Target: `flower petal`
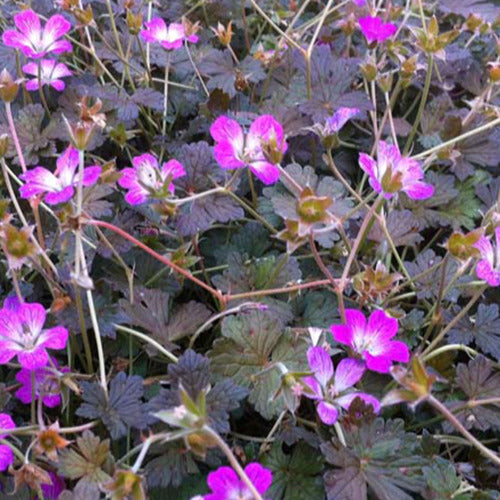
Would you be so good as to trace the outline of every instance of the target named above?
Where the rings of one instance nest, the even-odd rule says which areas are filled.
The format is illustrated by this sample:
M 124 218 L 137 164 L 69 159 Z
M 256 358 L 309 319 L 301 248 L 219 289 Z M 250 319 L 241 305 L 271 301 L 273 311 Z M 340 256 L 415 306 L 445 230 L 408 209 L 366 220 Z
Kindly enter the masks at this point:
M 239 479 L 235 471 L 230 467 L 226 466 L 222 466 L 215 471 L 209 472 L 207 479 L 207 483 L 213 492 L 222 496 L 219 498 L 227 498 L 227 494 L 239 486 Z
M 240 151 L 241 151 L 244 145 L 244 137 L 242 128 L 236 121 L 225 116 L 218 117 L 210 128 L 210 133 L 215 142 L 229 142 Z
M 161 42 L 166 39 L 167 35 L 168 35 L 166 23 L 162 18 L 156 17 L 150 21 L 145 23 L 146 29 L 141 31 L 141 35 L 144 40 L 149 43 L 157 43 Z
M 25 35 L 31 40 L 38 40 L 40 37 L 41 28 L 41 24 L 39 16 L 32 10 L 28 9 L 20 12 L 14 15 L 14 22 L 19 31 Z
M 323 401 L 318 404 L 317 410 L 320 420 L 324 423 L 328 425 L 333 425 L 337 421 L 338 417 L 338 411 L 336 407 L 330 404 Z
M 312 393 L 306 390 L 304 392 L 304 396 L 310 399 L 321 400 L 323 399 L 323 393 L 320 385 L 318 381 L 315 377 L 311 376 L 305 376 L 302 380 L 307 387 L 312 391 Z
M 68 330 L 61 326 L 57 326 L 43 331 L 39 338 L 40 344 L 47 348 L 56 349 L 64 349 L 66 346 L 68 338 Z
M 425 183 L 421 181 L 417 181 L 406 187 L 404 185 L 402 189 L 410 198 L 418 200 L 425 199 L 432 197 L 435 191 L 434 187 L 430 184 Z
M 30 370 L 34 370 L 42 367 L 48 364 L 49 360 L 48 354 L 44 347 L 37 347 L 30 351 L 26 351 L 18 352 L 17 355 L 18 360 L 22 367 Z
M 56 192 L 51 192 L 46 194 L 44 199 L 46 203 L 50 205 L 54 205 L 67 202 L 73 197 L 74 193 L 74 186 L 68 186 L 60 191 Z
M 236 155 L 237 152 L 231 143 L 227 141 L 217 143 L 214 147 L 213 153 L 216 160 L 219 164 L 221 168 L 226 169 L 235 169 L 244 167 L 245 163 L 239 159 Z
M 362 377 L 366 369 L 365 363 L 360 360 L 349 358 L 340 361 L 335 370 L 334 385 L 335 390 L 338 394 L 343 392 L 357 383 Z
M 373 371 L 381 373 L 389 373 L 392 363 L 390 359 L 384 356 L 375 356 L 371 355 L 368 351 L 364 351 L 363 355 L 366 361 L 367 368 Z
M 98 180 L 101 174 L 102 168 L 99 166 L 91 166 L 86 168 L 85 167 L 83 174 L 83 185 L 88 187 L 89 186 L 94 185 Z
M 44 325 L 46 318 L 46 313 L 45 309 L 41 304 L 37 303 L 24 303 L 20 305 L 17 314 L 21 322 L 27 326 L 30 332 L 37 333 L 41 331 Z
M 13 463 L 14 459 L 14 457 L 12 449 L 7 445 L 0 445 L 0 471 L 3 471 L 9 468 L 9 466 Z
M 275 183 L 279 180 L 280 175 L 280 171 L 278 167 L 266 161 L 255 161 L 250 164 L 250 169 L 256 176 L 260 180 L 266 185 L 271 185 Z
M 248 477 L 251 481 L 257 490 L 260 494 L 264 494 L 269 488 L 272 482 L 272 472 L 258 463 L 251 463 L 246 466 L 244 470 Z
M 500 284 L 500 272 L 496 271 L 493 267 L 490 261 L 483 259 L 477 263 L 476 270 L 477 277 L 486 281 L 490 286 L 495 287 Z
M 53 46 L 56 41 L 67 33 L 71 28 L 71 23 L 61 15 L 57 14 L 50 17 L 47 21 L 44 28 L 42 40 L 45 47 L 49 50 L 53 50 Z
M 310 347 L 307 352 L 307 355 L 309 366 L 315 377 L 321 385 L 322 387 L 326 387 L 332 377 L 334 372 L 331 358 L 327 352 L 321 347 Z
M 366 403 L 371 404 L 376 414 L 380 411 L 380 402 L 373 396 L 365 393 L 357 392 L 352 393 L 348 394 L 336 399 L 336 403 L 346 410 L 348 410 L 353 401 L 358 397 Z
M 375 310 L 370 316 L 366 330 L 365 336 L 371 338 L 373 343 L 382 343 L 394 337 L 398 331 L 398 321 L 388 315 L 382 310 Z
M 58 178 L 51 172 L 43 167 L 36 167 L 20 175 L 20 177 L 26 183 L 20 187 L 20 193 L 22 198 L 30 198 L 48 191 L 56 191 L 60 189 L 60 184 Z

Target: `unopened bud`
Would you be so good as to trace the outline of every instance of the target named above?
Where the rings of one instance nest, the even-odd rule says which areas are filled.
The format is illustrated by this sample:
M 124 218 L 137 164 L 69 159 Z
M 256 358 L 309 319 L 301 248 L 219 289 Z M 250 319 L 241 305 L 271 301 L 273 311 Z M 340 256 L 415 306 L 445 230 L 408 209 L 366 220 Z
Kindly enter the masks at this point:
M 7 69 L 3 69 L 0 75 L 0 98 L 5 102 L 12 102 L 16 98 L 19 88 L 19 83 L 13 79 L 12 75 L 8 71 Z
M 94 22 L 93 12 L 90 4 L 88 4 L 86 9 L 76 8 L 72 11 L 78 23 L 82 26 L 91 26 Z
M 9 145 L 9 135 L 7 134 L 1 134 L 0 137 L 0 158 L 4 158 L 7 153 Z
M 500 65 L 497 63 L 489 63 L 488 66 L 488 72 L 490 80 L 495 83 L 500 81 Z
M 232 21 L 229 22 L 226 28 L 222 23 L 218 22 L 217 29 L 211 28 L 213 32 L 218 39 L 221 44 L 226 47 L 230 45 L 232 38 L 233 34 L 232 27 Z
M 130 10 L 127 10 L 126 19 L 128 30 L 131 35 L 135 35 L 139 34 L 142 26 L 143 16 L 140 12 L 136 14 Z
M 369 63 L 365 63 L 360 66 L 361 72 L 368 82 L 374 81 L 376 79 L 377 75 L 377 67 L 373 64 Z

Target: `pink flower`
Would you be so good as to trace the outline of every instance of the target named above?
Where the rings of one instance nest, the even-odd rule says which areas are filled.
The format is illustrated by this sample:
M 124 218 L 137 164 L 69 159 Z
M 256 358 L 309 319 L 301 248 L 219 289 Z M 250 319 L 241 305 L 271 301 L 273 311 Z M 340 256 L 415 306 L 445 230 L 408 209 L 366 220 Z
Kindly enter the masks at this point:
M 126 201 L 132 205 L 140 204 L 145 202 L 150 198 L 154 198 L 161 199 L 166 197 L 169 193 L 173 194 L 175 188 L 172 181 L 178 178 L 187 175 L 183 166 L 179 161 L 173 159 L 163 164 L 160 169 L 156 158 L 150 154 L 145 154 L 132 158 L 133 168 L 126 168 L 122 170 L 122 176 L 117 183 L 122 187 L 129 190 L 125 197 Z
M 220 166 L 225 169 L 237 169 L 247 166 L 264 184 L 268 185 L 278 182 L 280 171 L 276 165 L 287 150 L 287 145 L 284 139 L 283 127 L 270 115 L 263 115 L 254 120 L 247 134 L 244 133 L 241 127 L 236 121 L 224 116 L 218 118 L 211 127 L 210 132 L 216 143 L 214 149 L 214 155 Z
M 207 480 L 208 485 L 213 492 L 205 496 L 203 500 L 252 500 L 253 496 L 246 485 L 241 481 L 235 471 L 231 467 L 223 466 L 209 473 Z M 272 475 L 271 471 L 265 468 L 258 463 L 250 463 L 243 469 L 259 493 L 262 495 L 267 491 L 271 484 L 272 480 Z
M 60 79 L 72 75 L 72 73 L 64 63 L 58 63 L 56 60 L 44 59 L 40 61 L 41 68 L 40 77 L 42 86 L 49 85 L 60 92 L 65 89 L 65 83 Z M 26 74 L 34 76 L 34 78 L 27 81 L 26 84 L 26 89 L 30 91 L 38 90 L 39 86 L 38 71 L 38 64 L 34 62 L 31 62 L 24 65 L 22 69 Z
M 476 248 L 480 251 L 482 259 L 477 263 L 476 270 L 477 277 L 486 281 L 490 286 L 495 287 L 500 286 L 500 227 L 495 228 L 495 249 L 487 237 L 483 236 L 477 242 L 474 246 Z
M 308 360 L 313 376 L 303 378 L 304 382 L 313 393 L 304 392 L 305 396 L 318 401 L 317 412 L 322 422 L 328 425 L 333 425 L 337 420 L 340 408 L 347 410 L 354 399 L 358 396 L 367 403 L 371 404 L 377 413 L 380 409 L 380 402 L 371 395 L 356 391 L 350 390 L 362 377 L 365 371 L 365 365 L 362 361 L 353 359 L 344 359 L 339 363 L 335 372 L 331 358 L 322 347 L 309 347 L 307 354 Z
M 77 172 L 79 161 L 78 151 L 70 145 L 59 157 L 56 163 L 56 170 L 54 174 L 44 167 L 38 166 L 21 175 L 20 178 L 25 181 L 24 185 L 20 187 L 20 193 L 22 198 L 31 198 L 41 194 L 45 194 L 44 201 L 50 205 L 54 205 L 66 202 L 72 198 L 75 192 L 75 188 L 79 181 L 79 176 Z M 92 166 L 84 169 L 83 174 L 83 186 L 90 186 L 96 183 L 101 173 L 101 167 L 97 166 Z
M 198 36 L 194 34 L 186 37 L 185 29 L 183 25 L 179 23 L 171 23 L 168 27 L 163 19 L 157 17 L 148 22 L 144 23 L 147 29 L 141 30 L 141 35 L 144 40 L 149 43 L 160 43 L 162 47 L 168 50 L 173 50 L 181 48 L 185 40 L 194 43 L 198 42 Z
M 70 22 L 60 15 L 54 15 L 47 20 L 44 28 L 42 28 L 39 16 L 32 10 L 26 10 L 16 14 L 13 19 L 17 29 L 7 30 L 3 33 L 2 38 L 5 45 L 19 49 L 28 57 L 39 59 L 51 52 L 58 54 L 71 51 L 72 47 L 70 42 L 66 40 L 58 40 L 70 30 L 71 26 Z
M 434 192 L 434 187 L 422 181 L 424 173 L 419 162 L 409 157 L 402 157 L 397 146 L 392 145 L 380 140 L 378 151 L 378 156 L 377 161 L 363 153 L 360 154 L 359 161 L 360 167 L 368 174 L 370 184 L 376 192 L 383 193 L 385 198 L 390 199 L 397 192 L 401 190 L 407 194 L 411 199 L 425 199 L 431 197 Z
M 397 320 L 387 315 L 384 311 L 378 310 L 374 311 L 367 322 L 363 312 L 348 308 L 345 312 L 346 320 L 346 325 L 331 325 L 331 330 L 335 341 L 347 345 L 360 355 L 365 361 L 368 369 L 382 373 L 388 373 L 393 361 L 408 362 L 410 355 L 408 347 L 404 342 L 390 340 L 397 334 L 398 328 Z
M 359 18 L 359 22 L 361 30 L 369 44 L 376 42 L 381 43 L 395 34 L 398 28 L 392 23 L 384 23 L 380 18 L 372 16 Z
M 340 131 L 343 127 L 350 119 L 359 114 L 360 110 L 355 108 L 340 107 L 331 117 L 327 118 L 326 123 L 324 129 L 324 135 L 332 135 Z
M 45 500 L 57 500 L 61 494 L 66 488 L 66 485 L 63 479 L 52 471 L 48 471 L 49 475 L 51 479 L 52 483 L 51 485 L 43 483 L 40 484 L 41 489 Z
M 0 471 L 4 471 L 12 464 L 14 460 L 14 456 L 12 450 L 9 446 L 4 444 L 0 444 Z M 16 428 L 16 426 L 12 419 L 10 415 L 4 413 L 0 413 L 0 429 L 12 429 Z M 4 439 L 8 434 L 0 434 L 0 439 Z
M 42 398 L 42 403 L 47 407 L 51 408 L 61 405 L 61 400 L 59 378 L 62 374 L 70 370 L 66 367 L 61 368 L 58 375 L 51 371 L 47 366 L 43 366 L 34 370 L 35 387 L 34 392 L 35 396 L 35 400 Z M 16 391 L 15 395 L 22 403 L 26 404 L 31 403 L 33 394 L 32 381 L 32 377 L 33 371 L 23 368 L 16 374 L 16 380 L 22 384 L 20 388 Z M 56 360 L 52 358 L 55 368 L 58 368 Z
M 68 337 L 68 331 L 63 326 L 58 326 L 48 329 L 44 329 L 46 314 L 44 307 L 37 303 L 28 304 L 19 302 L 17 298 L 8 298 L 4 301 L 4 305 L 0 312 L 0 364 L 8 363 L 15 355 L 24 369 L 33 370 L 45 366 L 49 361 L 47 349 L 65 349 Z

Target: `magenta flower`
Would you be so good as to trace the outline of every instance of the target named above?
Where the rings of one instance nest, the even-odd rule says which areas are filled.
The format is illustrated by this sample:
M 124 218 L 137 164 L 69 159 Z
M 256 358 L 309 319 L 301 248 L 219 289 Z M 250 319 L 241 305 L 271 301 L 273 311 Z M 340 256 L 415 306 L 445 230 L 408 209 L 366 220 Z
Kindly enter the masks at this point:
M 223 466 L 214 471 L 210 472 L 207 479 L 208 485 L 213 492 L 204 496 L 204 500 L 252 500 L 253 496 L 248 488 L 239 478 L 235 471 L 231 467 Z M 262 495 L 267 491 L 271 484 L 272 480 L 272 475 L 271 471 L 265 468 L 258 463 L 251 463 L 246 466 L 244 470 L 258 492 Z
M 70 370 L 66 367 L 61 368 L 58 375 L 51 371 L 47 366 L 43 366 L 34 370 L 35 387 L 34 392 L 35 396 L 35 400 L 42 398 L 42 403 L 47 407 L 52 408 L 60 405 L 61 403 L 59 376 Z M 31 403 L 33 394 L 32 381 L 32 377 L 33 371 L 23 368 L 16 374 L 16 380 L 21 383 L 21 387 L 16 391 L 15 395 L 22 403 L 27 404 Z M 56 369 L 58 368 L 56 360 L 52 358 L 53 363 Z
M 54 205 L 66 202 L 72 198 L 75 192 L 75 188 L 79 181 L 79 176 L 77 172 L 79 161 L 78 151 L 70 145 L 59 157 L 56 163 L 56 170 L 54 174 L 44 167 L 38 166 L 21 175 L 20 178 L 25 181 L 24 185 L 20 187 L 20 193 L 22 198 L 31 198 L 38 195 L 45 194 L 44 200 L 47 204 Z M 84 169 L 83 174 L 83 186 L 90 186 L 96 183 L 101 173 L 101 166 L 92 166 Z
M 495 228 L 495 249 L 487 237 L 483 236 L 473 246 L 479 250 L 482 258 L 478 263 L 476 267 L 476 271 L 477 277 L 486 281 L 490 286 L 495 287 L 500 286 L 500 227 Z
M 64 63 L 58 63 L 56 60 L 44 59 L 40 61 L 40 78 L 42 86 L 49 85 L 58 91 L 64 90 L 66 84 L 60 79 L 72 75 L 72 73 Z M 34 79 L 29 79 L 26 83 L 26 89 L 30 91 L 35 91 L 39 89 L 38 68 L 38 64 L 34 62 L 31 62 L 24 65 L 22 69 L 26 74 L 34 76 Z
M 66 488 L 66 485 L 63 479 L 55 473 L 50 470 L 48 473 L 52 482 L 52 484 L 41 483 L 40 486 L 45 500 L 57 500 L 61 494 Z
M 63 326 L 58 326 L 48 329 L 44 329 L 46 314 L 44 307 L 37 303 L 28 304 L 19 302 L 17 298 L 8 298 L 4 301 L 4 305 L 0 312 L 0 364 L 7 363 L 16 356 L 22 367 L 29 370 L 35 370 L 46 365 L 49 361 L 47 349 L 65 349 L 68 337 L 68 331 Z
M 12 464 L 14 460 L 14 456 L 12 450 L 9 446 L 4 444 L 0 444 L 0 471 L 4 471 Z M 16 426 L 12 419 L 10 415 L 4 413 L 0 413 L 0 429 L 12 429 L 16 428 Z M 8 434 L 0 434 L 0 439 L 5 439 Z
M 353 309 L 346 309 L 345 313 L 346 319 L 346 325 L 331 325 L 331 330 L 335 341 L 347 345 L 361 356 L 365 361 L 368 369 L 382 373 L 388 373 L 393 361 L 408 362 L 410 355 L 408 347 L 404 342 L 390 340 L 397 334 L 398 328 L 397 320 L 387 315 L 384 311 L 378 310 L 374 311 L 367 322 L 363 313 Z
M 162 18 L 157 17 L 148 22 L 145 23 L 146 29 L 141 31 L 141 35 L 144 40 L 149 43 L 160 43 L 162 47 L 168 50 L 173 50 L 181 48 L 185 40 L 194 43 L 198 42 L 198 36 L 194 34 L 187 36 L 183 24 L 177 23 L 171 23 L 168 27 Z
M 150 198 L 154 198 L 161 199 L 166 197 L 169 193 L 173 194 L 175 187 L 172 181 L 178 178 L 187 175 L 183 166 L 179 161 L 173 159 L 163 164 L 160 170 L 156 157 L 150 154 L 145 154 L 132 158 L 133 168 L 126 168 L 122 170 L 122 176 L 117 183 L 125 189 L 129 190 L 125 197 L 126 201 L 132 205 L 142 204 Z
M 359 114 L 360 110 L 355 108 L 340 107 L 331 117 L 327 118 L 326 123 L 324 129 L 324 135 L 332 135 L 338 133 L 350 119 Z
M 434 187 L 422 181 L 424 174 L 421 166 L 419 162 L 409 157 L 402 157 L 397 146 L 392 145 L 380 140 L 378 151 L 378 157 L 376 161 L 366 154 L 361 153 L 359 159 L 360 167 L 368 174 L 370 184 L 377 193 L 383 193 L 385 198 L 389 199 L 400 190 L 406 193 L 411 199 L 425 199 L 431 197 L 434 192 Z
M 219 117 L 211 127 L 210 132 L 216 143 L 214 149 L 214 155 L 220 166 L 225 169 L 236 169 L 248 166 L 253 173 L 263 182 L 268 185 L 278 182 L 280 171 L 276 165 L 287 150 L 287 144 L 284 139 L 283 127 L 270 115 L 263 115 L 254 120 L 250 127 L 249 131 L 246 135 L 239 124 L 226 116 Z
M 359 397 L 372 406 L 377 413 L 380 409 L 380 404 L 376 397 L 350 389 L 362 378 L 366 368 L 362 361 L 348 358 L 341 360 L 334 373 L 332 360 L 326 351 L 320 347 L 309 347 L 307 354 L 308 360 L 313 376 L 305 377 L 304 382 L 313 393 L 304 391 L 304 395 L 319 402 L 317 406 L 318 415 L 323 423 L 331 426 L 337 421 L 340 408 L 348 410 L 350 405 L 355 398 Z
M 66 40 L 58 40 L 62 37 L 70 30 L 71 26 L 70 22 L 60 15 L 54 15 L 48 19 L 44 27 L 42 28 L 39 16 L 32 10 L 26 10 L 16 14 L 13 19 L 17 29 L 7 30 L 3 33 L 2 38 L 5 45 L 19 49 L 28 57 L 38 59 L 52 52 L 58 54 L 71 51 L 72 47 L 70 42 Z
M 395 34 L 398 28 L 392 23 L 384 23 L 380 18 L 372 16 L 365 17 L 359 18 L 359 22 L 361 30 L 366 39 L 369 44 L 376 42 L 381 43 Z

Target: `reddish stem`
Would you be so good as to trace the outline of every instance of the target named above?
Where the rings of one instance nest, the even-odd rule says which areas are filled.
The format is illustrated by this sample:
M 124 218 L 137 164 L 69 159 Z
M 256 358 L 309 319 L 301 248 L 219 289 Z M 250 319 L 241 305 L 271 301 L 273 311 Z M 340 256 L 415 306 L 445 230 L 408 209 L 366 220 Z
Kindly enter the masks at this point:
M 155 251 L 125 231 L 114 225 L 104 221 L 90 220 L 85 223 L 90 225 L 102 227 L 110 230 L 116 233 L 138 246 L 156 259 L 209 292 L 224 305 L 225 302 L 225 297 L 218 291 L 195 277 L 189 272 Z
M 26 164 L 22 150 L 16 130 L 12 114 L 11 106 L 10 102 L 5 102 L 5 106 L 8 123 L 12 138 L 19 160 L 23 173 L 27 170 Z

